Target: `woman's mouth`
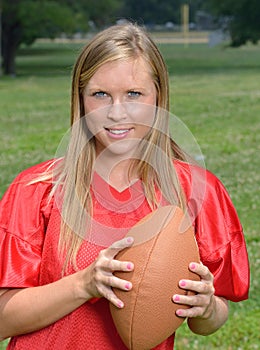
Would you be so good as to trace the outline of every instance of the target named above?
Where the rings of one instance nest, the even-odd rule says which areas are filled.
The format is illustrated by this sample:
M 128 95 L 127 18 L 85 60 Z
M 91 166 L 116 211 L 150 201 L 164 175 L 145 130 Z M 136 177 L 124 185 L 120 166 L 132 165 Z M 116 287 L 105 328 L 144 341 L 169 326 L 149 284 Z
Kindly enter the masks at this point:
M 115 128 L 105 128 L 105 129 L 110 137 L 115 138 L 123 138 L 127 136 L 133 128 L 121 128 L 123 129 Z

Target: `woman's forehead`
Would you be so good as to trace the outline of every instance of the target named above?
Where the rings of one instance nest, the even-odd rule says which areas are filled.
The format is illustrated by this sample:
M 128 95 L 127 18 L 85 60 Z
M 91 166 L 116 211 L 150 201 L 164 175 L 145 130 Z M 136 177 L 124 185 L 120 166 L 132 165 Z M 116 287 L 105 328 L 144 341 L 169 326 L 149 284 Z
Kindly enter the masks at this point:
M 98 83 L 105 82 L 109 83 L 118 82 L 124 82 L 124 80 L 135 82 L 140 82 L 146 80 L 152 80 L 151 68 L 148 64 L 142 57 L 137 57 L 139 58 L 122 59 L 114 61 L 107 62 L 100 66 L 89 80 L 88 85 L 92 85 Z

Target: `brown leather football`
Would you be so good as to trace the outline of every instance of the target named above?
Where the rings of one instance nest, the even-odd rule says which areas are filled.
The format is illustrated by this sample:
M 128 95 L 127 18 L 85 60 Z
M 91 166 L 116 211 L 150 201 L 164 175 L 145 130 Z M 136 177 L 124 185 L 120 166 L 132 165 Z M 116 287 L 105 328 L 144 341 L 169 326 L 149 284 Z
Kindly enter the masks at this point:
M 119 260 L 133 262 L 135 267 L 133 272 L 115 272 L 117 277 L 131 281 L 133 287 L 131 291 L 126 292 L 118 289 L 113 289 L 116 294 L 125 304 L 124 308 L 120 309 L 110 304 L 110 310 L 114 323 L 121 338 L 128 349 L 135 350 L 142 350 L 151 349 L 162 342 L 176 331 L 179 326 L 183 323 L 184 319 L 177 316 L 175 312 L 180 306 L 172 302 L 172 294 L 188 294 L 177 285 L 181 279 L 199 280 L 199 276 L 188 269 L 189 262 L 200 262 L 199 254 L 193 230 L 182 210 L 174 206 L 164 206 L 149 214 L 130 230 L 127 236 L 134 236 L 135 242 L 133 246 L 122 251 L 115 258 Z

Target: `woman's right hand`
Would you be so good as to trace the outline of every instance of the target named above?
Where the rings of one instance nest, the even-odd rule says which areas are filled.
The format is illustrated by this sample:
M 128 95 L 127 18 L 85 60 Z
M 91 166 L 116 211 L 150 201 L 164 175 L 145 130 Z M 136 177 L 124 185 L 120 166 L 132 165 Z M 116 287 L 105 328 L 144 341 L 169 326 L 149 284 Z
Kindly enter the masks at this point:
M 118 307 L 124 307 L 122 301 L 117 298 L 112 289 L 113 287 L 128 291 L 132 288 L 131 283 L 125 280 L 120 279 L 113 275 L 113 271 L 132 271 L 134 267 L 132 262 L 121 262 L 115 259 L 117 253 L 133 244 L 133 239 L 128 237 L 116 242 L 106 249 L 102 250 L 95 261 L 85 269 L 64 277 L 54 282 L 42 286 L 19 289 L 0 289 L 0 340 L 17 335 L 29 333 L 46 327 L 67 315 L 85 303 L 86 301 L 96 297 L 105 297 L 112 303 Z
M 99 252 L 97 259 L 84 271 L 90 273 L 89 277 L 90 279 L 87 289 L 92 298 L 100 297 L 104 297 L 117 307 L 121 308 L 125 306 L 122 301 L 117 297 L 113 291 L 112 287 L 127 291 L 131 290 L 132 286 L 131 282 L 121 279 L 112 274 L 116 271 L 120 271 L 129 272 L 134 269 L 134 263 L 126 261 L 123 262 L 115 259 L 115 256 L 122 250 L 131 246 L 132 246 L 133 242 L 134 241 L 132 237 L 127 237 L 123 239 L 115 242 L 109 247 Z

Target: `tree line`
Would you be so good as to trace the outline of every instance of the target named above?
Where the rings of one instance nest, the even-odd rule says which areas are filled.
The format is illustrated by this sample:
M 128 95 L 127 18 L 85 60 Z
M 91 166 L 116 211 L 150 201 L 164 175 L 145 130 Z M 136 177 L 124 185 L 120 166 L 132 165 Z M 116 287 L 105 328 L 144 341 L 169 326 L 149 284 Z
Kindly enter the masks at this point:
M 231 45 L 239 46 L 249 41 L 256 43 L 259 39 L 260 27 L 260 0 L 254 0 L 137 0 L 57 0 L 0 0 L 1 36 L 1 55 L 2 73 L 15 76 L 15 58 L 21 44 L 31 45 L 37 38 L 45 37 L 54 38 L 63 33 L 70 35 L 76 32 L 87 32 L 94 27 L 98 30 L 122 18 L 134 21 L 138 23 L 147 25 L 162 24 L 167 22 L 179 24 L 181 16 L 181 4 L 189 4 L 190 12 L 190 21 L 195 23 L 195 15 L 198 10 L 204 10 L 213 15 L 216 21 L 225 19 L 225 26 L 231 37 Z

